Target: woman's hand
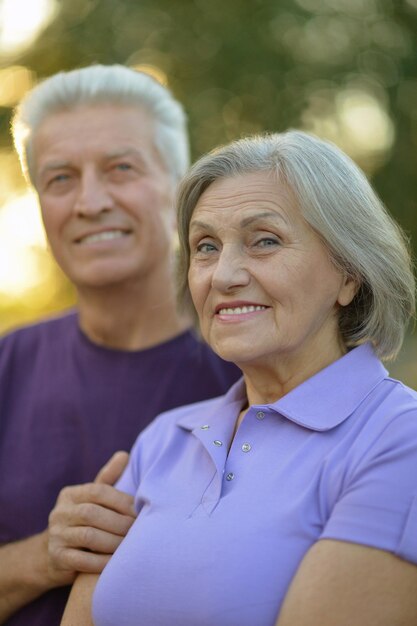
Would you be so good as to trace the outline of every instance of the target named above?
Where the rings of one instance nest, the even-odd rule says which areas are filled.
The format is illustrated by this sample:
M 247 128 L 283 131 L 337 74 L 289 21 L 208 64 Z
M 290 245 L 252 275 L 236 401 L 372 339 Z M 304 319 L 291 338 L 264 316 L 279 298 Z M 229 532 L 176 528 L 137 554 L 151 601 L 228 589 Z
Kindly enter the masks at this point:
M 72 588 L 70 596 L 65 609 L 63 617 L 61 622 L 61 626 L 93 626 L 92 616 L 91 612 L 92 596 L 98 579 L 98 575 L 86 574 L 80 574 L 77 578 Z

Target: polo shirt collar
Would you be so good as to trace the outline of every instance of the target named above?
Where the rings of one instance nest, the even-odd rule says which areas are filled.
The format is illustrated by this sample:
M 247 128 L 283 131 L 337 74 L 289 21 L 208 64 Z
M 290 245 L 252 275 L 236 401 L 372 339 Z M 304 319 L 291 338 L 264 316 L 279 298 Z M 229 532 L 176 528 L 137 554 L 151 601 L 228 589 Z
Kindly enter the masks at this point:
M 338 426 L 350 416 L 372 390 L 377 385 L 389 374 L 375 354 L 371 345 L 367 343 L 351 350 L 342 357 L 299 385 L 275 403 L 268 405 L 269 409 L 302 426 L 317 431 L 326 431 Z
M 227 428 L 226 422 L 230 422 L 230 427 L 233 432 L 236 417 L 247 401 L 245 384 L 243 377 L 233 384 L 226 394 L 217 398 L 206 401 L 189 406 L 189 410 L 176 421 L 177 425 L 188 430 L 192 430 L 200 428 L 206 424 L 214 425 L 214 423 Z
M 271 411 L 301 426 L 316 431 L 326 431 L 338 426 L 350 416 L 366 397 L 381 381 L 387 377 L 388 373 L 373 351 L 371 344 L 365 343 L 351 350 L 342 357 L 308 379 L 274 403 L 254 406 L 255 410 Z M 241 379 L 235 383 L 225 395 L 211 402 L 201 410 L 189 413 L 176 423 L 189 430 L 199 427 L 205 422 L 212 423 L 233 415 L 235 419 L 245 402 L 246 398 L 244 381 Z

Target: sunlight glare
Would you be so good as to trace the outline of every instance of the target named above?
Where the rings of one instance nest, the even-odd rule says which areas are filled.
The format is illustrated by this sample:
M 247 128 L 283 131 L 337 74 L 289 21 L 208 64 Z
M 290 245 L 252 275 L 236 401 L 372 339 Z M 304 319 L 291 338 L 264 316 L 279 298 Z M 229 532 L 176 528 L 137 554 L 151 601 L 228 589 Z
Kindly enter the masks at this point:
M 29 192 L 16 197 L 6 204 L 0 211 L 0 292 L 9 294 L 19 295 L 31 288 L 37 286 L 42 279 L 38 270 L 38 256 L 35 249 L 46 249 L 47 245 L 36 197 L 34 193 Z
M 16 65 L 17 66 L 11 66 L 0 70 L 0 106 L 5 107 L 12 107 L 16 105 L 30 88 L 32 88 L 34 83 L 34 73 L 25 67 Z
M 168 78 L 166 74 L 163 70 L 156 66 L 150 64 L 141 63 L 131 66 L 131 69 L 148 74 L 158 82 L 164 86 L 168 86 Z
M 15 54 L 22 51 L 30 45 L 36 38 L 41 31 L 55 16 L 58 8 L 55 0 L 1 0 L 0 7 L 0 52 L 6 54 Z

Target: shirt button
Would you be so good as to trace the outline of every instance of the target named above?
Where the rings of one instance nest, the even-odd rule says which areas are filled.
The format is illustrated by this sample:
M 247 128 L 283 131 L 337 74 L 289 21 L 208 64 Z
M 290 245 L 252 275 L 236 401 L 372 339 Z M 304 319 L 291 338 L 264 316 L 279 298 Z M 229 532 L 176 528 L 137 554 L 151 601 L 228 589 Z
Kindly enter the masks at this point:
M 232 481 L 234 478 L 235 477 L 233 472 L 229 472 L 226 476 L 226 480 L 228 481 Z
M 250 451 L 251 449 L 251 445 L 248 443 L 244 443 L 241 448 L 244 453 L 245 451 L 245 453 Z
M 256 418 L 259 420 L 260 420 L 264 419 L 265 415 L 266 414 L 262 411 L 258 411 L 256 414 Z
M 211 427 L 207 424 L 203 425 L 200 428 L 203 430 L 207 430 Z
M 214 440 L 213 443 L 214 445 L 219 447 L 223 445 L 221 441 L 219 440 Z

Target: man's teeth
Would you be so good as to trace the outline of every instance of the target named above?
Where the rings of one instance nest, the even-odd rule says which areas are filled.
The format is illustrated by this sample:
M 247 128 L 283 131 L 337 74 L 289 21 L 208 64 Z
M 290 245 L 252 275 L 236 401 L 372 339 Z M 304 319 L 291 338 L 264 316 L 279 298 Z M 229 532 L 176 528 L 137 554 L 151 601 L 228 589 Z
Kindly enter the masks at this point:
M 99 233 L 94 234 L 84 237 L 79 243 L 93 243 L 103 241 L 111 240 L 119 238 L 125 236 L 126 232 L 119 230 L 115 230 L 111 231 L 106 231 Z
M 238 307 L 230 308 L 224 308 L 220 309 L 218 313 L 221 315 L 226 315 L 241 314 L 253 312 L 263 310 L 265 310 L 267 307 L 260 305 L 251 305 L 247 306 Z

